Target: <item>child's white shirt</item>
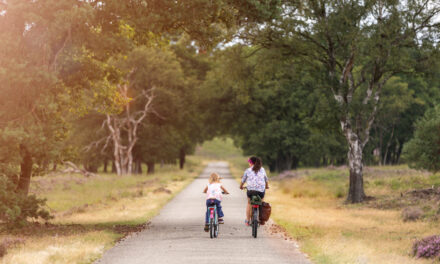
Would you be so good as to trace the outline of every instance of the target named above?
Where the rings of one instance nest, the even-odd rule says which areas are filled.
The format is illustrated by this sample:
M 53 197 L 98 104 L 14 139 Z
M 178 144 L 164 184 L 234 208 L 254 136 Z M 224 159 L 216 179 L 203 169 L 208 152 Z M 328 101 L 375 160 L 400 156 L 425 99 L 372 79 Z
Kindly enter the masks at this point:
M 208 187 L 207 194 L 207 199 L 216 199 L 220 201 L 222 200 L 222 190 L 221 188 L 222 184 L 220 183 L 213 183 L 206 186 Z

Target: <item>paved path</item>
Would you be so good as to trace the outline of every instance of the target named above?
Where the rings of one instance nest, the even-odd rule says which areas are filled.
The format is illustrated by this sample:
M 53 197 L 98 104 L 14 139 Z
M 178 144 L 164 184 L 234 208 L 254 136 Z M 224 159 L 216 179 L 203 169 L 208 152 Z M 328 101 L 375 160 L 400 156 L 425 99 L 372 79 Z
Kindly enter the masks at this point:
M 210 263 L 235 264 L 251 263 L 255 264 L 262 263 L 266 264 L 273 263 L 282 264 L 286 263 L 307 264 L 311 263 L 297 250 L 294 244 L 272 236 L 261 228 L 257 239 L 251 237 L 251 229 L 244 225 L 244 218 L 246 200 L 245 193 L 239 189 L 236 181 L 231 177 L 227 163 L 209 163 L 201 175 L 161 210 L 160 214 L 153 219 L 149 228 L 122 241 L 105 253 L 102 259 L 96 262 L 102 264 L 114 263 L 123 264 L 154 264 L 158 263 L 175 264 L 193 263 L 197 264 Z M 210 239 L 209 234 L 203 231 L 205 207 L 205 197 L 202 193 L 211 172 L 218 172 L 223 178 L 222 183 L 231 194 L 224 197 L 222 204 L 224 209 L 225 217 L 225 224 L 220 227 L 219 239 Z

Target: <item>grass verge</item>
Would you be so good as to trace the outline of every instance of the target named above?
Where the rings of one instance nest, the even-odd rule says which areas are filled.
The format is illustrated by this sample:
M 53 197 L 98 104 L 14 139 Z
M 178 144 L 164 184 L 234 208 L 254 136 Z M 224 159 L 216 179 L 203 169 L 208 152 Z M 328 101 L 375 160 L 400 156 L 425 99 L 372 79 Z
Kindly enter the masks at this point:
M 272 205 L 273 215 L 275 222 L 285 228 L 290 235 L 299 242 L 302 251 L 308 254 L 314 263 L 400 263 L 433 263 L 432 260 L 415 259 L 412 255 L 412 244 L 417 239 L 438 233 L 440 229 L 440 224 L 438 220 L 439 197 L 424 195 L 414 195 L 412 190 L 416 189 L 436 187 L 440 186 L 439 177 L 409 169 L 405 166 L 395 167 L 372 167 L 365 170 L 365 186 L 367 195 L 372 195 L 374 199 L 365 203 L 356 205 L 344 204 L 345 200 L 348 180 L 347 168 L 302 169 L 291 173 L 289 178 L 273 180 L 267 198 Z M 401 211 L 410 206 L 420 208 L 423 213 L 416 221 L 404 221 Z
M 34 223 L 23 229 L 17 230 L 5 230 L 0 233 L 0 241 L 12 241 L 5 256 L 1 259 L 0 263 L 28 264 L 63 263 L 91 263 L 100 257 L 104 251 L 114 245 L 116 241 L 130 233 L 139 231 L 146 227 L 145 223 L 158 213 L 161 208 L 200 173 L 204 165 L 200 158 L 190 156 L 185 170 L 179 170 L 174 166 L 166 166 L 159 168 L 157 173 L 153 175 L 138 175 L 119 177 L 113 174 L 100 174 L 94 177 L 86 178 L 81 175 L 51 175 L 33 178 L 31 185 L 33 193 L 48 199 L 47 204 L 55 218 L 48 223 Z
M 426 188 L 440 188 L 440 176 L 409 169 L 406 165 L 398 166 L 368 167 L 364 168 L 364 182 L 366 194 L 375 198 L 365 203 L 356 205 L 345 204 L 348 186 L 348 171 L 346 167 L 337 168 L 301 169 L 278 175 L 273 175 L 266 198 L 272 204 L 272 217 L 275 222 L 300 244 L 302 251 L 308 254 L 314 263 L 323 264 L 357 263 L 361 264 L 374 263 L 398 264 L 413 263 L 433 263 L 432 260 L 415 259 L 412 255 L 412 245 L 415 240 L 438 233 L 440 229 L 440 197 L 435 193 L 426 191 Z M 209 159 L 229 161 L 231 173 L 239 180 L 244 170 L 248 165 L 241 151 L 233 145 L 231 140 L 218 138 L 199 147 L 197 153 Z M 414 221 L 405 221 L 404 212 L 422 212 Z M 408 208 L 416 208 L 407 211 Z

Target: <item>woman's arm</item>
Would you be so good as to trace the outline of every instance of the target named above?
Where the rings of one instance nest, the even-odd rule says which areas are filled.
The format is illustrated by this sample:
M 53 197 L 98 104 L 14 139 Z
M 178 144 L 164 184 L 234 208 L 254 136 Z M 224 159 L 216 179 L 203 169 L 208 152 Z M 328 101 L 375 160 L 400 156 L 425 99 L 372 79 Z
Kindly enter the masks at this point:
M 209 186 L 206 186 L 203 192 L 203 193 L 207 193 L 208 187 Z
M 263 169 L 265 184 L 265 189 L 269 189 L 268 177 L 264 169 Z
M 244 190 L 243 189 L 244 183 L 246 182 L 247 178 L 247 173 L 246 172 L 248 171 L 245 171 L 241 181 L 240 189 Z

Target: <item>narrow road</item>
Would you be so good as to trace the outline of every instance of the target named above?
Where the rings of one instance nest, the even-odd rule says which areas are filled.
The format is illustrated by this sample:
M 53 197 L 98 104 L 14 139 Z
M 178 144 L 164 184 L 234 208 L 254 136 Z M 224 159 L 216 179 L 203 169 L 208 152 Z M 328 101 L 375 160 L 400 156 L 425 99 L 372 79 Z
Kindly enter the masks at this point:
M 194 263 L 198 264 L 207 263 L 237 264 L 250 263 L 256 264 L 261 263 L 267 264 L 272 263 L 282 264 L 287 263 L 303 264 L 310 263 L 298 250 L 292 243 L 270 235 L 260 226 L 258 239 L 251 237 L 251 229 L 244 225 L 246 198 L 245 193 L 239 189 L 239 185 L 231 176 L 227 163 L 219 162 L 208 164 L 203 173 L 161 210 L 160 214 L 153 219 L 149 228 L 122 241 L 103 255 L 102 259 L 95 262 L 101 264 L 155 264 L 159 263 L 174 264 Z M 218 172 L 223 179 L 222 183 L 231 194 L 224 196 L 222 204 L 224 209 L 225 218 L 225 224 L 220 226 L 219 239 L 210 239 L 209 234 L 203 231 L 205 207 L 205 196 L 202 192 L 207 183 L 211 172 Z

